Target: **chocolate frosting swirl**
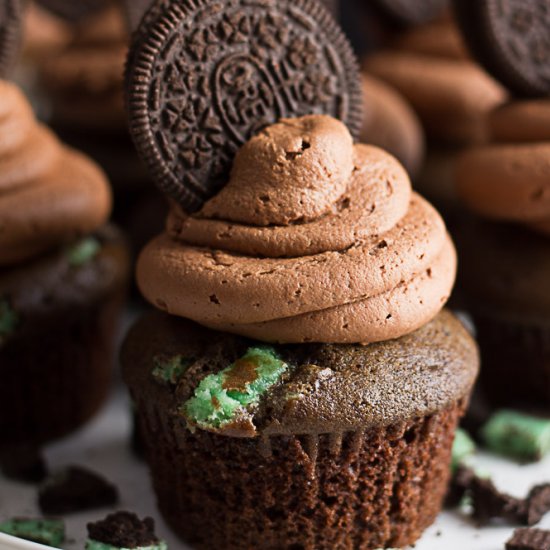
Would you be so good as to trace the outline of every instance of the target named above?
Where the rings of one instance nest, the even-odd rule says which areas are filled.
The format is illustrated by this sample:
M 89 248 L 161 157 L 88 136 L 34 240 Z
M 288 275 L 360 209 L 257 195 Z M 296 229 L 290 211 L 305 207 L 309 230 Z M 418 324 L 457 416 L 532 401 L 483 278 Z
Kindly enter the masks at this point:
M 99 168 L 85 157 L 63 146 L 47 128 L 36 121 L 30 106 L 21 92 L 14 85 L 0 80 L 0 266 L 12 265 L 91 232 L 107 221 L 111 206 L 111 198 L 107 180 Z
M 455 279 L 456 258 L 454 248 L 439 214 L 419 196 L 412 192 L 407 173 L 393 157 L 374 146 L 354 145 L 345 125 L 327 116 L 313 115 L 285 120 L 266 129 L 246 143 L 237 154 L 229 183 L 196 214 L 188 216 L 174 206 L 168 220 L 166 232 L 148 245 L 138 261 L 138 282 L 145 297 L 159 308 L 213 328 L 267 341 L 287 343 L 318 342 L 343 343 L 367 343 L 390 339 L 412 332 L 433 318 L 446 302 Z
M 548 174 L 550 167 L 550 99 L 535 99 L 529 100 L 513 101 L 493 111 L 489 118 L 489 126 L 491 131 L 492 143 L 468 151 L 461 156 L 457 164 L 456 174 L 457 188 L 461 197 L 471 209 L 481 215 L 492 219 L 523 223 L 545 234 L 550 236 L 550 181 Z

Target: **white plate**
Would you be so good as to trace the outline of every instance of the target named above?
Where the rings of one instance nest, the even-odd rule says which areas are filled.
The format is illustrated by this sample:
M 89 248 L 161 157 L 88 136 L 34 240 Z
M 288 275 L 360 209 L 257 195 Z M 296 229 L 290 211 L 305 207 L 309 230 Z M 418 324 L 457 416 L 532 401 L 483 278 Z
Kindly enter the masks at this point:
M 103 474 L 119 486 L 121 501 L 118 508 L 135 512 L 142 517 L 148 515 L 155 518 L 157 525 L 157 533 L 168 542 L 169 550 L 190 550 L 173 535 L 158 513 L 145 464 L 135 458 L 129 449 L 128 440 L 130 429 L 129 407 L 125 393 L 120 389 L 111 399 L 104 411 L 91 423 L 77 434 L 48 448 L 45 453 L 48 463 L 54 468 L 70 464 L 81 464 Z M 513 528 L 501 526 L 477 529 L 468 519 L 456 513 L 444 512 L 416 545 L 414 550 L 503 550 L 505 541 L 511 536 Z M 474 463 L 483 471 L 490 473 L 498 487 L 518 496 L 525 495 L 529 487 L 536 483 L 550 480 L 550 458 L 537 464 L 521 466 L 509 461 L 483 454 L 475 458 Z M 0 477 L 0 520 L 15 516 L 40 516 L 35 502 L 36 490 L 33 486 L 14 483 Z M 68 550 L 83 550 L 86 536 L 86 523 L 102 518 L 112 510 L 105 509 L 69 516 L 66 520 L 67 542 L 63 547 Z M 34 550 L 50 548 L 0 534 L 0 550 Z M 538 527 L 550 528 L 550 513 Z

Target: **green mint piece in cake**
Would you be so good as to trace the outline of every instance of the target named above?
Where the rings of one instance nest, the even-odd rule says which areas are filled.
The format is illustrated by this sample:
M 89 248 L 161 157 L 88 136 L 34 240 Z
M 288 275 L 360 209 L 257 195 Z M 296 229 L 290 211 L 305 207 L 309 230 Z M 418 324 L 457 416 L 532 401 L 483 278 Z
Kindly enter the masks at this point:
M 0 344 L 15 331 L 19 320 L 17 313 L 13 310 L 8 301 L 8 300 L 0 298 Z
M 510 410 L 502 410 L 495 413 L 482 428 L 481 433 L 482 438 L 487 447 L 494 452 L 524 461 L 534 461 L 539 460 L 550 451 L 550 420 L 536 417 Z
M 67 249 L 67 256 L 69 264 L 74 267 L 80 267 L 93 259 L 97 255 L 101 248 L 101 244 L 95 237 L 88 237 L 81 240 Z
M 63 520 L 37 519 L 16 518 L 0 523 L 0 532 L 16 537 L 38 543 L 60 549 L 65 539 L 65 528 Z
M 165 541 L 160 541 L 154 545 L 144 546 L 139 546 L 131 548 L 123 547 L 119 547 L 108 544 L 90 539 L 88 539 L 85 544 L 85 550 L 167 550 L 168 547 Z
M 245 354 L 231 365 L 218 373 L 209 375 L 202 380 L 196 389 L 193 396 L 183 405 L 182 410 L 189 422 L 205 429 L 212 429 L 219 428 L 234 421 L 242 414 L 246 414 L 247 407 L 257 404 L 262 396 L 271 387 L 279 381 L 283 373 L 287 371 L 288 365 L 280 359 L 273 348 L 249 348 Z
M 157 356 L 152 359 L 155 366 L 152 372 L 153 377 L 159 382 L 166 384 L 177 384 L 179 379 L 189 367 L 193 364 L 194 360 L 179 355 L 168 358 Z
M 459 466 L 465 462 L 467 458 L 473 455 L 476 449 L 476 446 L 474 442 L 465 430 L 459 428 L 456 430 L 452 450 L 452 458 L 451 465 L 452 471 L 455 471 Z

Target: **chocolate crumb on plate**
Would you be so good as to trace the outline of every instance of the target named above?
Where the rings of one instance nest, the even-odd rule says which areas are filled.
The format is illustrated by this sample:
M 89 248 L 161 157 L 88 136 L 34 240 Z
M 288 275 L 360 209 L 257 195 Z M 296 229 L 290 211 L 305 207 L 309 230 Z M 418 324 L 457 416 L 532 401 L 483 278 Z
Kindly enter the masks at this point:
M 40 452 L 33 446 L 19 446 L 15 448 L 11 447 L 5 449 L 0 452 L 0 469 L 7 478 L 16 481 L 27 483 L 38 483 L 44 480 L 48 473 L 46 462 Z
M 550 484 L 548 483 L 533 486 L 526 498 L 526 503 L 524 515 L 522 519 L 522 523 L 529 526 L 534 525 L 539 522 L 546 513 L 550 511 Z
M 511 539 L 506 542 L 505 550 L 550 550 L 550 531 L 537 529 L 520 528 L 515 530 Z
M 14 64 L 19 52 L 21 44 L 22 26 L 22 22 L 24 10 L 24 0 L 5 0 L 0 3 L 0 78 L 4 78 L 7 74 Z
M 454 508 L 459 506 L 469 490 L 476 475 L 473 469 L 459 464 L 453 473 L 445 500 L 445 508 Z
M 247 0 L 226 0 L 222 5 L 216 0 L 197 0 L 191 3 L 174 1 L 157 3 L 147 13 L 134 37 L 127 64 L 127 101 L 130 129 L 136 146 L 160 188 L 189 212 L 196 211 L 226 183 L 235 153 L 249 138 L 263 128 L 283 118 L 312 114 L 327 114 L 341 119 L 357 137 L 362 123 L 362 99 L 358 65 L 347 38 L 324 6 L 317 0 L 268 0 L 252 3 Z
M 118 490 L 113 484 L 94 472 L 78 466 L 70 466 L 48 477 L 39 489 L 38 500 L 39 507 L 44 514 L 55 515 L 61 515 L 91 509 L 112 506 L 118 502 Z
M 522 525 L 531 526 L 539 522 L 546 513 L 550 511 L 550 483 L 541 484 L 533 486 L 525 498 L 517 498 L 498 490 L 490 479 L 480 477 L 470 468 L 459 465 L 452 476 L 445 504 L 449 508 L 458 506 L 466 496 L 470 497 L 472 506 L 472 518 L 480 525 L 486 525 L 494 519 L 499 519 L 513 525 Z
M 471 482 L 469 489 L 471 493 L 473 510 L 472 518 L 480 525 L 486 525 L 493 519 L 497 518 L 502 519 L 512 524 L 521 524 L 525 515 L 526 503 L 525 499 L 519 499 L 511 496 L 498 490 L 490 479 L 483 479 L 475 475 Z
M 161 550 L 165 550 L 168 546 L 155 533 L 155 523 L 152 518 L 147 517 L 142 520 L 135 514 L 127 511 L 120 511 L 109 515 L 103 520 L 92 523 L 88 523 L 87 527 L 88 531 L 88 539 L 86 543 L 86 550 L 104 549 L 106 547 L 111 548 Z

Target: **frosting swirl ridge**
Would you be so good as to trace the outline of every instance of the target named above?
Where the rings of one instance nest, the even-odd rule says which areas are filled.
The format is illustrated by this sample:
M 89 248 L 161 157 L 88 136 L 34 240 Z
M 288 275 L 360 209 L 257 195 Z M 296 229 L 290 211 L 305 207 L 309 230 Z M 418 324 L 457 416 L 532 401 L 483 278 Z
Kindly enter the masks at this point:
M 550 236 L 550 180 L 548 176 L 550 168 L 550 101 L 546 98 L 533 100 L 513 101 L 493 111 L 488 119 L 493 143 L 467 151 L 462 155 L 457 164 L 456 178 L 458 191 L 461 197 L 470 208 L 479 214 L 493 219 L 523 223 Z
M 419 328 L 437 314 L 449 296 L 455 278 L 456 254 L 441 217 L 427 202 L 413 192 L 406 172 L 392 156 L 373 146 L 354 145 L 345 125 L 327 116 L 313 115 L 298 119 L 284 120 L 262 131 L 243 146 L 237 154 L 229 183 L 197 213 L 189 216 L 174 206 L 167 221 L 167 231 L 148 245 L 138 261 L 138 282 L 145 297 L 158 307 L 213 328 L 268 341 L 290 343 L 298 342 L 365 343 L 395 338 Z
M 111 198 L 106 178 L 98 167 L 84 156 L 63 146 L 50 130 L 36 121 L 31 108 L 24 96 L 15 86 L 4 81 L 0 82 L 0 266 L 11 265 L 28 259 L 49 249 L 92 232 L 105 222 L 110 212 Z

